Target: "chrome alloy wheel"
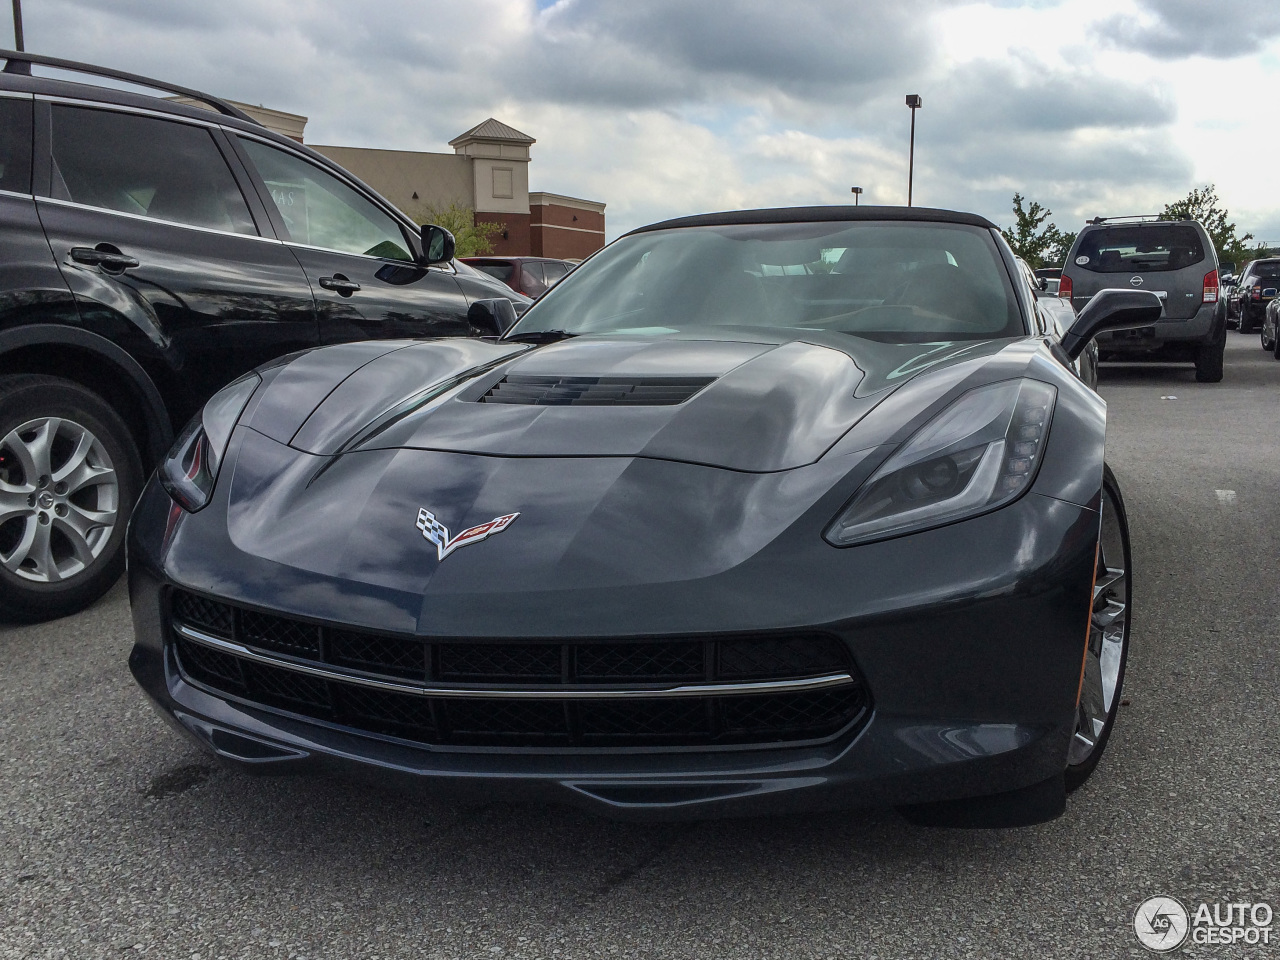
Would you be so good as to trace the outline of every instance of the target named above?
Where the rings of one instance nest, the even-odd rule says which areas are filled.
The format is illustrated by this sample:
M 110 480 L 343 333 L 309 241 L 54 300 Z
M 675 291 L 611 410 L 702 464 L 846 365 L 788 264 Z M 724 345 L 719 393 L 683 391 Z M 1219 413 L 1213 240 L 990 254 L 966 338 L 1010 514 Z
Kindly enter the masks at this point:
M 0 564 L 19 577 L 41 583 L 61 582 L 86 570 L 107 546 L 119 516 L 119 483 L 113 463 L 101 442 L 86 428 L 72 420 L 48 417 L 27 421 L 8 433 L 0 442 Z
M 1076 727 L 1069 750 L 1068 762 L 1071 767 L 1086 762 L 1104 741 L 1108 725 L 1114 715 L 1115 703 L 1123 677 L 1129 626 L 1128 617 L 1130 582 L 1123 517 L 1108 485 L 1104 483 L 1100 538 L 1087 650 L 1085 654 L 1082 685 L 1077 712 Z

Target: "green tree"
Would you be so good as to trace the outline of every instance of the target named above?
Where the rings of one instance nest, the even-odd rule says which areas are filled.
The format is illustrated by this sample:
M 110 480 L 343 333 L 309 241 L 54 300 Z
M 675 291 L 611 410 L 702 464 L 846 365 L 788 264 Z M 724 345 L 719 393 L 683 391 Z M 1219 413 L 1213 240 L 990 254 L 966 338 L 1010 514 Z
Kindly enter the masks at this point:
M 1046 263 L 1052 265 L 1063 265 L 1077 237 L 1077 232 L 1067 232 L 1058 230 L 1057 239 L 1047 257 Z
M 1260 245 L 1248 247 L 1248 241 L 1255 238 L 1249 232 L 1238 236 L 1236 223 L 1229 221 L 1228 211 L 1221 207 L 1214 184 L 1208 184 L 1201 188 L 1195 188 L 1184 198 L 1172 204 L 1166 205 L 1159 219 L 1168 220 L 1193 219 L 1199 221 L 1205 228 L 1213 242 L 1221 261 L 1236 263 L 1237 268 L 1242 267 L 1245 261 L 1256 258 L 1259 254 Z
M 1014 194 L 1013 205 L 1016 221 L 1014 226 L 1002 229 L 1002 233 L 1014 252 L 1021 257 L 1034 269 L 1049 263 L 1061 263 L 1075 235 L 1064 234 L 1052 223 L 1044 224 L 1053 213 L 1034 200 L 1026 206 L 1026 198 L 1019 193 Z
M 495 238 L 505 229 L 505 224 L 490 222 L 477 222 L 472 208 L 455 203 L 443 207 L 421 204 L 408 211 L 418 222 L 434 224 L 448 230 L 455 238 L 457 257 L 481 256 L 493 252 Z

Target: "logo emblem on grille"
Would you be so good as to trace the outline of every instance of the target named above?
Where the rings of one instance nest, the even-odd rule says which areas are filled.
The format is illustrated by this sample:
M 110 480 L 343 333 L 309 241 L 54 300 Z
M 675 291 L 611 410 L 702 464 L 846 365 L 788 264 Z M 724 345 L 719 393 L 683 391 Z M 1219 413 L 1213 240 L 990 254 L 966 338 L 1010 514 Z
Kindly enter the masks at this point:
M 1140 276 L 1135 276 L 1130 279 L 1130 284 L 1135 287 L 1140 287 L 1143 283 L 1143 278 Z
M 438 558 L 441 562 L 456 549 L 485 539 L 489 536 L 504 531 L 520 514 L 514 513 L 494 518 L 487 522 L 467 529 L 450 538 L 449 529 L 437 520 L 434 514 L 424 508 L 419 508 L 416 525 L 425 539 L 435 544 L 437 548 Z

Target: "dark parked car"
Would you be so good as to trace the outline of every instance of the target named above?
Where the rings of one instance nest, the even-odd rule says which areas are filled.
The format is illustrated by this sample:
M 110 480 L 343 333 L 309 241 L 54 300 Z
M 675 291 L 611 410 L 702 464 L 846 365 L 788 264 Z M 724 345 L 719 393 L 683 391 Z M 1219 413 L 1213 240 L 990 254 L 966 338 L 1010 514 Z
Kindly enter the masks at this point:
M 332 162 L 287 138 L 273 134 L 228 104 L 200 93 L 115 71 L 0 50 L 8 65 L 0 76 L 0 617 L 31 619 L 66 614 L 94 600 L 122 570 L 124 528 L 145 476 L 167 450 L 175 432 L 216 390 L 253 367 L 280 355 L 326 342 L 467 334 L 470 302 L 497 297 L 528 301 L 469 268 L 451 262 L 452 238 L 437 227 L 425 232 Z M 211 111 L 99 85 L 103 78 L 123 79 L 206 102 Z M 32 63 L 77 71 L 86 83 L 29 76 Z
M 501 281 L 516 291 L 535 299 L 552 287 L 573 270 L 576 264 L 563 260 L 546 258 L 485 256 L 462 258 L 462 262 Z
M 1109 333 L 1098 338 L 1100 360 L 1150 360 L 1194 362 L 1199 382 L 1217 382 L 1222 380 L 1226 330 L 1225 304 L 1220 297 L 1217 255 L 1211 238 L 1199 222 L 1096 218 L 1082 228 L 1068 256 L 1060 282 L 1059 295 L 1072 301 L 1079 311 L 1098 291 L 1109 289 L 1135 289 L 1152 291 L 1164 302 L 1164 312 L 1159 322 L 1147 328 Z
M 1234 320 L 1238 329 L 1238 297 L 1237 290 L 1239 278 L 1232 272 L 1222 272 L 1220 279 L 1220 299 L 1226 304 L 1226 316 L 1229 327 Z
M 1273 297 L 1267 305 L 1261 327 L 1261 344 L 1264 350 L 1270 350 L 1276 358 L 1280 361 L 1280 297 Z
M 1233 296 L 1236 303 L 1236 311 L 1238 318 L 1238 330 L 1243 333 L 1249 333 L 1262 324 L 1269 303 L 1276 298 L 1280 280 L 1280 258 L 1254 260 L 1248 263 L 1238 279 Z
M 1098 330 L 1154 323 L 1161 306 L 1152 293 L 1102 291 L 1059 339 L 1046 333 L 1000 230 L 978 216 L 915 207 L 822 207 L 711 214 L 640 228 L 593 256 L 499 338 L 325 347 L 261 368 L 215 395 L 144 491 L 131 528 L 129 573 L 137 640 L 129 665 L 147 694 L 204 750 L 257 770 L 361 773 L 404 785 L 561 800 L 615 816 L 673 818 L 894 803 L 926 822 L 1006 825 L 1051 819 L 1097 766 L 1115 720 L 1125 668 L 1131 574 L 1124 503 L 1104 460 L 1106 405 L 1070 369 Z

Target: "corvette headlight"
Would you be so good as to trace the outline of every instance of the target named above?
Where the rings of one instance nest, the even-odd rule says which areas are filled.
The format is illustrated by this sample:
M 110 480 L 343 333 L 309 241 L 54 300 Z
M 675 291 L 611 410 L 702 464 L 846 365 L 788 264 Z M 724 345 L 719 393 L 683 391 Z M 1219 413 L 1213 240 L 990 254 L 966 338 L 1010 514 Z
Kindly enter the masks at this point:
M 1012 501 L 1030 486 L 1041 462 L 1056 397 L 1056 388 L 1038 381 L 1023 379 L 994 383 L 968 391 L 922 427 L 866 482 L 824 535 L 835 546 L 847 546 L 891 537 L 960 520 L 990 510 Z
M 192 419 L 174 444 L 160 470 L 161 483 L 173 499 L 189 512 L 196 512 L 206 505 L 212 493 L 219 469 L 233 430 L 242 412 L 261 380 L 257 374 L 250 374 L 225 387 L 208 401 L 200 414 Z

